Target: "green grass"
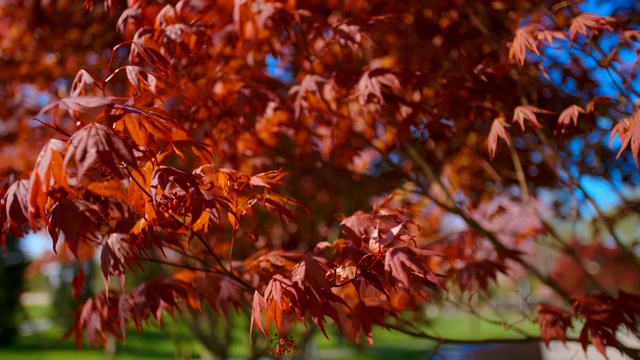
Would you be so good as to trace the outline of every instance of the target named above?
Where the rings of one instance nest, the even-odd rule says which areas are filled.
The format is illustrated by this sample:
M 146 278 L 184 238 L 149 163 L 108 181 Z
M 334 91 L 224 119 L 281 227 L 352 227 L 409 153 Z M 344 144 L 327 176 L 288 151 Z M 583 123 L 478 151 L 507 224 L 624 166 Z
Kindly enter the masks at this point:
M 51 310 L 49 306 L 39 305 L 31 305 L 33 306 L 28 306 L 24 307 L 24 309 L 26 313 L 27 318 L 30 320 L 35 320 L 49 318 L 51 315 Z
M 522 337 L 516 331 L 509 329 L 507 325 L 503 326 L 496 324 L 485 322 L 470 314 L 456 314 L 435 319 L 430 329 L 425 329 L 433 333 L 439 335 L 445 338 L 456 339 L 478 340 L 491 339 L 512 339 Z M 529 321 L 524 321 L 517 327 L 529 334 L 536 334 L 539 330 L 539 325 Z M 517 319 L 513 316 L 508 316 L 506 322 L 510 323 Z
M 25 360 L 29 359 L 46 360 L 68 359 L 79 360 L 99 360 L 111 358 L 101 349 L 90 349 L 76 350 L 72 340 L 65 340 L 57 343 L 62 333 L 58 328 L 33 335 L 20 337 L 15 345 L 7 349 L 0 349 L 0 358 L 5 359 Z M 174 359 L 173 344 L 167 335 L 158 330 L 151 329 L 138 336 L 134 331 L 130 332 L 126 344 L 119 346 L 117 354 L 115 358 L 120 360 L 147 359 Z
M 364 345 L 358 347 L 341 337 L 336 331 L 329 331 L 330 340 L 325 339 L 321 332 L 317 331 L 313 337 L 314 347 L 317 354 L 334 359 L 353 360 L 399 358 L 411 360 L 424 359 L 429 350 L 437 344 L 430 340 L 417 338 L 395 331 L 376 328 L 374 332 L 375 346 L 369 346 L 363 338 Z M 184 325 L 168 320 L 165 325 L 165 331 L 152 327 L 148 328 L 139 336 L 135 330 L 128 331 L 125 344 L 119 344 L 117 354 L 112 358 L 118 360 L 139 359 L 175 359 L 177 353 L 175 345 L 179 345 L 182 351 L 197 357 L 203 347 L 191 339 Z M 63 330 L 55 327 L 50 330 L 32 335 L 19 337 L 17 344 L 7 349 L 0 349 L 0 359 L 31 359 L 44 360 L 53 359 L 94 360 L 112 359 L 101 349 L 86 348 L 80 351 L 76 350 L 71 339 L 58 342 Z M 447 338 L 479 340 L 483 339 L 518 338 L 517 333 L 499 325 L 486 323 L 470 315 L 457 313 L 443 316 L 432 321 L 430 326 L 422 329 L 430 334 Z M 237 320 L 233 335 L 235 340 L 230 350 L 230 356 L 238 358 L 247 357 L 248 321 Z M 50 314 L 50 309 L 45 306 L 30 306 L 25 309 L 29 319 L 33 320 L 47 318 Z M 536 333 L 537 325 L 529 322 L 520 323 L 520 328 L 532 334 Z M 513 321 L 515 317 L 507 320 Z

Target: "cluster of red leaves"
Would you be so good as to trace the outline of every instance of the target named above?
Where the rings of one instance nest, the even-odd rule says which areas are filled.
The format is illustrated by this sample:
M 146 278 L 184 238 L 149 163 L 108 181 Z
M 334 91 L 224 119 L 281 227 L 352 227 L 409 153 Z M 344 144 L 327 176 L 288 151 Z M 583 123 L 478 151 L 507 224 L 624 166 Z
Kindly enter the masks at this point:
M 640 34 L 637 30 L 610 16 L 603 16 L 592 13 L 578 13 L 567 23 L 543 16 L 536 16 L 532 22 L 516 30 L 514 39 L 509 50 L 509 60 L 523 67 L 527 58 L 527 51 L 539 56 L 545 47 L 553 47 L 554 39 L 569 48 L 571 43 L 584 43 L 588 44 L 597 42 L 598 37 L 606 33 L 610 34 L 617 33 L 622 34 L 618 47 L 629 46 Z M 617 123 L 610 135 L 610 146 L 617 134 L 623 143 L 618 153 L 618 158 L 631 143 L 631 150 L 637 166 L 638 162 L 638 153 L 640 149 L 636 121 L 638 110 L 631 117 L 623 119 Z M 609 103 L 611 99 L 600 96 L 596 96 L 588 102 L 585 108 L 577 105 L 572 105 L 563 110 L 558 118 L 557 123 L 563 133 L 569 124 L 578 125 L 579 114 L 591 115 L 595 110 L 595 105 L 602 102 Z M 488 149 L 492 158 L 495 154 L 498 138 L 502 139 L 511 147 L 509 134 L 506 129 L 507 125 L 503 118 L 496 118 L 491 128 L 488 139 Z M 536 118 L 535 113 L 554 114 L 550 111 L 526 105 L 515 107 L 513 121 L 517 121 L 524 131 L 524 121 L 530 121 L 535 127 L 541 127 Z M 612 60 L 611 58 L 602 61 L 601 67 L 607 68 Z M 625 82 L 624 75 L 620 75 Z
M 345 238 L 337 240 L 330 244 L 326 242 L 318 244 L 313 252 L 303 255 L 286 276 L 279 274 L 272 277 L 262 294 L 256 290 L 254 295 L 252 321 L 263 334 L 267 334 L 266 330 L 272 322 L 279 334 L 285 334 L 292 318 L 302 321 L 308 316 L 327 336 L 324 327 L 325 317 L 332 319 L 345 333 L 358 341 L 362 334 L 372 343 L 372 325 L 384 326 L 388 316 L 396 317 L 400 312 L 410 309 L 416 309 L 422 301 L 428 297 L 428 290 L 441 286 L 438 277 L 429 266 L 429 259 L 440 254 L 433 251 L 417 248 L 408 232 L 407 221 L 399 212 L 383 207 L 370 214 L 359 212 L 343 220 Z
M 555 339 L 566 342 L 566 329 L 572 326 L 572 320 L 575 319 L 584 323 L 579 336 L 579 341 L 585 351 L 590 343 L 601 353 L 606 356 L 606 346 L 617 347 L 616 333 L 621 327 L 636 336 L 640 335 L 638 319 L 640 315 L 640 296 L 620 292 L 616 298 L 607 295 L 583 296 L 576 299 L 570 311 L 549 305 L 538 305 L 537 321 L 541 324 L 541 336 L 547 347 L 550 341 Z
M 610 289 L 616 291 L 621 291 L 637 295 L 640 294 L 638 287 L 640 280 L 640 271 L 630 259 L 618 248 L 613 248 L 597 242 L 585 245 L 575 241 L 569 244 L 568 249 L 572 254 L 563 254 L 557 259 L 549 276 L 555 280 L 575 297 L 596 293 L 603 289 Z M 623 278 L 619 274 L 624 274 Z
M 91 341 L 105 341 L 109 333 L 123 339 L 127 322 L 139 329 L 148 321 L 187 307 L 198 310 L 207 303 L 221 316 L 236 308 L 251 311 L 251 325 L 269 337 L 272 325 L 277 330 L 275 355 L 285 354 L 296 345 L 285 338 L 292 321 L 311 321 L 325 333 L 327 322 L 334 322 L 350 338 L 372 342 L 372 327 L 385 326 L 406 311 L 418 311 L 443 284 L 451 284 L 470 294 L 489 291 L 490 283 L 524 257 L 517 246 L 533 237 L 536 227 L 520 221 L 518 234 L 504 234 L 490 226 L 504 209 L 494 210 L 485 223 L 470 217 L 512 181 L 512 169 L 489 166 L 482 147 L 487 124 L 492 121 L 488 142 L 490 157 L 495 156 L 499 138 L 511 145 L 510 123 L 541 129 L 552 112 L 523 102 L 513 94 L 512 69 L 499 44 L 529 3 L 492 1 L 490 7 L 482 2 L 471 11 L 461 11 L 460 2 L 400 2 L 236 1 L 232 2 L 132 0 L 120 15 L 116 29 L 131 40 L 115 46 L 103 76 L 79 70 L 68 95 L 42 109 L 43 123 L 58 135 L 43 147 L 34 168 L 4 191 L 0 219 L 5 231 L 17 236 L 27 229 L 47 229 L 57 250 L 59 238 L 77 259 L 89 259 L 99 250 L 105 289 L 81 307 L 71 332 L 80 346 L 85 332 Z M 300 232 L 293 230 L 302 207 L 288 192 L 298 191 L 315 200 L 305 204 L 319 208 L 318 217 L 365 208 L 372 197 L 393 191 L 401 185 L 423 191 L 410 194 L 430 201 L 408 215 L 386 200 L 371 212 L 356 212 L 342 221 L 342 237 L 325 243 L 327 222 L 321 221 Z M 572 20 L 569 30 L 555 30 L 535 22 L 518 30 L 508 57 L 522 66 L 529 51 L 539 55 L 544 42 L 576 40 L 621 26 L 612 19 L 586 13 Z M 596 320 L 592 304 L 582 299 L 570 314 L 546 307 L 540 313 L 545 340 L 563 337 L 573 315 Z M 445 199 L 439 206 L 478 225 L 435 245 L 415 234 L 448 227 L 441 212 L 431 211 L 438 197 Z M 607 307 L 606 327 L 591 322 L 584 338 L 607 346 L 616 327 L 635 325 L 627 317 L 638 312 L 625 300 L 621 319 Z M 139 269 L 148 261 L 183 270 L 127 291 L 125 273 Z M 558 126 L 577 125 L 580 113 L 592 114 L 596 98 L 584 107 L 562 103 Z M 264 74 L 270 57 L 296 68 L 293 80 L 276 79 Z M 614 131 L 637 153 L 634 125 Z M 428 163 L 447 176 L 437 196 L 425 183 L 436 183 Z M 286 191 L 279 189 L 286 172 L 277 169 L 283 164 L 299 172 Z M 539 98 L 537 74 L 525 84 Z M 387 166 L 394 168 L 390 176 L 367 176 Z M 343 181 L 352 185 L 339 192 L 324 189 Z M 417 159 L 405 150 L 414 144 L 421 146 Z M 82 284 L 82 272 L 73 282 L 76 293 Z M 114 9 L 117 2 L 104 0 L 103 7 Z M 120 290 L 115 290 L 110 277 L 119 279 Z M 607 302 L 602 297 L 592 299 L 598 307 Z M 493 33 L 479 19 L 485 17 Z M 450 190 L 456 201 L 442 194 Z M 128 50 L 127 60 L 119 59 Z
M 490 283 L 496 281 L 499 274 L 511 274 L 509 261 L 520 258 L 523 254 L 519 251 L 506 249 L 496 250 L 483 238 L 479 236 L 473 231 L 468 230 L 451 237 L 449 241 L 433 245 L 443 256 L 437 263 L 439 269 L 445 271 L 446 276 L 451 285 L 459 288 L 463 293 L 467 293 L 470 297 L 481 291 L 490 297 Z
M 613 30 L 614 26 L 618 26 L 616 18 L 606 16 L 602 16 L 592 13 L 582 13 L 572 19 L 568 29 L 548 29 L 541 23 L 533 22 L 520 28 L 516 31 L 514 39 L 509 51 L 509 59 L 516 62 L 521 66 L 525 63 L 527 51 L 540 55 L 540 50 L 544 42 L 552 47 L 554 39 L 568 41 L 566 39 L 575 40 L 578 35 L 590 36 L 592 37 L 596 36 L 603 30 Z

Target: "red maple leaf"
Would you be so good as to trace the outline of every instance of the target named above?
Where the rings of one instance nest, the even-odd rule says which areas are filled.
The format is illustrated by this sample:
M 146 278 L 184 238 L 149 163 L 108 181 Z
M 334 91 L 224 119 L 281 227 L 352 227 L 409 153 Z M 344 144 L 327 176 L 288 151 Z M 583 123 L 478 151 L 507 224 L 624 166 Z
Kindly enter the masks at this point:
M 127 267 L 132 268 L 134 264 L 139 263 L 135 257 L 130 244 L 127 239 L 128 235 L 124 234 L 112 233 L 103 244 L 102 250 L 100 258 L 102 275 L 105 287 L 105 289 L 110 289 L 110 276 L 116 276 L 120 279 L 121 291 L 125 291 L 125 273 Z
M 527 49 L 538 55 L 540 54 L 535 34 L 539 28 L 538 24 L 532 23 L 516 30 L 516 31 L 513 43 L 509 50 L 509 61 L 516 61 L 520 66 L 524 65 Z
M 510 147 L 511 144 L 510 137 L 505 128 L 509 126 L 502 117 L 494 119 L 491 128 L 487 141 L 488 143 L 488 150 L 491 158 L 493 158 L 495 155 L 497 147 L 498 138 L 502 138 Z
M 412 284 L 411 278 L 415 277 L 432 285 L 440 286 L 439 280 L 433 271 L 427 266 L 427 258 L 433 256 L 440 256 L 440 254 L 434 251 L 410 247 L 397 247 L 387 250 L 385 258 L 385 271 L 388 277 L 393 283 L 397 284 L 402 288 L 406 290 L 410 289 Z
M 563 110 L 558 119 L 558 124 L 564 127 L 568 126 L 572 121 L 575 127 L 577 125 L 578 118 L 580 113 L 584 114 L 585 110 L 581 107 L 577 105 L 572 105 Z
M 552 112 L 534 106 L 528 105 L 524 105 L 515 107 L 512 121 L 518 123 L 524 132 L 525 126 L 525 120 L 531 123 L 535 126 L 539 128 L 541 127 L 540 123 L 539 123 L 535 114 L 537 113 L 552 114 Z
M 616 135 L 618 135 L 622 143 L 618 152 L 617 157 L 619 158 L 623 151 L 631 144 L 631 149 L 636 166 L 638 166 L 638 153 L 640 150 L 640 111 L 636 110 L 630 118 L 621 120 L 614 127 L 611 132 L 609 145 L 611 146 Z
M 137 163 L 131 148 L 114 131 L 103 125 L 94 123 L 86 126 L 74 133 L 69 140 L 69 149 L 64 159 L 64 164 L 65 172 L 72 159 L 77 167 L 76 180 L 79 181 L 90 168 L 98 162 L 108 168 L 113 175 L 118 176 L 122 176 L 119 166 L 122 163 L 132 167 L 136 167 Z
M 574 40 L 578 34 L 587 35 L 590 28 L 593 32 L 597 32 L 599 30 L 613 30 L 612 25 L 617 22 L 615 18 L 608 16 L 602 16 L 592 13 L 582 13 L 571 20 L 571 24 L 569 30 L 570 39 Z
M 546 346 L 548 347 L 551 340 L 556 339 L 566 343 L 566 329 L 572 326 L 570 313 L 560 308 L 554 306 L 541 304 L 537 307 L 538 312 L 536 320 L 540 324 L 541 330 L 541 337 Z

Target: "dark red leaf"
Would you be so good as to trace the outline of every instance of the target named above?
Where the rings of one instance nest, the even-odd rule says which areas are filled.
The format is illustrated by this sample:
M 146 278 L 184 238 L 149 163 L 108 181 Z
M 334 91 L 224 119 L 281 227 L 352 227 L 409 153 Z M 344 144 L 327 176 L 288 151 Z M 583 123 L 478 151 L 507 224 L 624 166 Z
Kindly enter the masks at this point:
M 104 242 L 100 258 L 102 275 L 104 283 L 105 289 L 110 289 L 110 276 L 117 276 L 120 281 L 121 291 L 125 291 L 125 273 L 127 267 L 133 268 L 133 264 L 137 263 L 137 259 L 133 256 L 135 255 L 128 240 L 128 235 L 114 233 L 109 235 L 106 241 Z
M 82 290 L 83 290 L 85 282 L 85 278 L 86 278 L 84 270 L 82 266 L 81 265 L 79 271 L 75 274 L 73 278 L 72 283 L 73 296 L 76 300 L 80 298 Z
M 397 247 L 387 250 L 385 258 L 385 271 L 389 279 L 394 283 L 406 290 L 411 289 L 412 285 L 411 277 L 416 277 L 432 285 L 440 286 L 439 280 L 427 264 L 427 258 L 433 256 L 440 256 L 438 252 L 410 247 Z
M 73 159 L 77 168 L 76 179 L 79 181 L 89 169 L 96 164 L 99 163 L 108 168 L 113 175 L 122 176 L 119 166 L 123 163 L 134 168 L 137 167 L 137 162 L 130 147 L 112 130 L 101 124 L 89 124 L 73 134 L 69 141 L 69 149 L 64 159 L 65 170 Z
M 15 237 L 21 236 L 26 229 L 29 219 L 29 194 L 30 180 L 20 180 L 12 184 L 8 189 L 3 200 L 3 217 L 4 221 L 3 242 L 3 246 L 5 238 L 7 232 Z
M 557 307 L 549 305 L 538 305 L 538 312 L 536 321 L 540 323 L 541 331 L 541 337 L 546 346 L 548 347 L 551 340 L 556 339 L 566 343 L 566 332 L 567 328 L 572 327 L 570 314 L 566 311 Z

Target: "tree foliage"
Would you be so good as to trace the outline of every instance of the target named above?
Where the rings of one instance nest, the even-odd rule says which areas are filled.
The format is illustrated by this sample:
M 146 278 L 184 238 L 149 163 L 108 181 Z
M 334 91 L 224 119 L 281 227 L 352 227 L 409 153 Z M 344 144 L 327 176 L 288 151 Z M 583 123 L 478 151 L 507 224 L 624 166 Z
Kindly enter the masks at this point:
M 424 305 L 456 292 L 470 299 L 481 292 L 490 295 L 500 274 L 528 280 L 554 294 L 530 318 L 538 318 L 541 340 L 574 340 L 605 353 L 606 346 L 614 346 L 634 358 L 640 356 L 615 338 L 625 328 L 637 337 L 640 287 L 600 275 L 591 263 L 618 261 L 619 271 L 637 278 L 640 268 L 636 243 L 622 237 L 615 220 L 636 214 L 638 206 L 622 191 L 616 191 L 620 206 L 608 215 L 585 187 L 584 175 L 610 182 L 612 192 L 638 182 L 634 165 L 639 152 L 637 97 L 638 6 L 621 4 L 606 16 L 588 12 L 579 3 L 544 1 L 404 1 L 213 1 L 109 0 L 80 4 L 67 1 L 14 4 L 6 8 L 2 60 L 18 69 L 1 91 L 15 96 L 28 85 L 49 95 L 50 103 L 39 110 L 3 101 L 4 135 L 12 140 L 2 154 L 23 153 L 19 161 L 4 161 L 21 178 L 7 187 L 0 212 L 5 233 L 18 236 L 28 229 L 46 229 L 56 251 L 69 251 L 81 262 L 99 253 L 105 288 L 80 306 L 70 333 L 81 347 L 83 339 L 105 342 L 109 334 L 124 340 L 129 323 L 140 330 L 147 321 L 188 309 L 198 311 L 206 304 L 223 317 L 233 309 L 251 313 L 251 329 L 283 340 L 272 351 L 281 356 L 295 345 L 286 336 L 295 322 L 315 325 L 325 334 L 329 323 L 351 339 L 372 341 L 373 326 L 389 327 L 423 337 L 404 317 L 410 311 L 420 318 Z M 126 287 L 127 273 L 141 271 L 152 261 L 173 271 L 134 288 Z M 558 232 L 557 218 L 570 222 L 592 221 L 595 225 L 590 235 L 570 238 Z M 547 271 L 534 257 L 544 248 L 571 265 L 571 272 Z M 572 339 L 565 333 L 570 326 L 581 326 L 579 338 Z M 65 25 L 71 29 L 59 37 L 53 29 Z M 563 201 L 556 205 L 546 200 L 550 192 Z M 37 158 L 30 153 L 36 144 L 43 146 Z

